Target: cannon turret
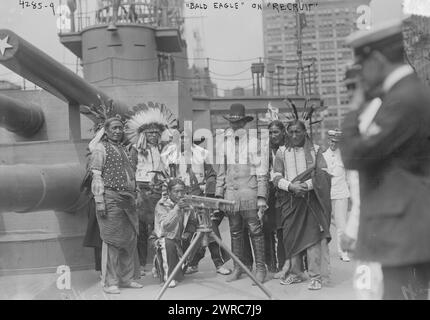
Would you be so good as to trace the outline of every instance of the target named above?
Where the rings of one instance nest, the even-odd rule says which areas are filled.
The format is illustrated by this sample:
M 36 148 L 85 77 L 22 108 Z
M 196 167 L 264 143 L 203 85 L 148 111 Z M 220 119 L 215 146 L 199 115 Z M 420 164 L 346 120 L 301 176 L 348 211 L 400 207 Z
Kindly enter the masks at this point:
M 55 271 L 59 265 L 66 265 L 74 269 L 89 268 L 93 260 L 91 252 L 82 248 L 82 241 L 87 223 L 87 215 L 92 209 L 89 197 L 80 193 L 80 187 L 86 171 L 86 157 L 89 140 L 94 134 L 90 130 L 100 119 L 102 108 L 91 108 L 102 105 L 112 106 L 112 112 L 126 117 L 132 111 L 130 107 L 143 102 L 153 101 L 167 105 L 178 117 L 191 119 L 191 99 L 188 88 L 171 76 L 187 68 L 186 46 L 180 37 L 180 29 L 172 25 L 159 24 L 157 19 L 147 19 L 147 12 L 158 12 L 168 8 L 147 11 L 137 10 L 139 14 L 131 21 L 118 21 L 113 30 L 108 28 L 109 21 L 103 21 L 102 13 L 107 10 L 100 7 L 96 13 L 96 21 L 90 18 L 91 12 L 87 14 L 89 19 L 75 16 L 78 30 L 59 30 L 60 41 L 81 60 L 83 78 L 10 30 L 0 29 L 0 64 L 44 90 L 4 90 L 0 99 L 0 126 L 14 133 L 10 134 L 0 127 L 0 251 L 5 259 L 0 258 L 0 274 L 44 272 Z M 157 63 L 159 50 L 164 54 L 177 52 L 180 57 L 169 76 Z M 146 1 L 139 9 L 149 5 Z
M 66 67 L 61 64 L 10 30 L 4 29 L 0 29 L 0 39 L 5 39 L 7 45 L 0 57 L 0 63 L 14 72 L 20 75 L 78 109 L 81 105 L 80 111 L 94 120 L 93 115 L 89 111 L 88 107 L 92 105 L 108 104 L 113 99 L 101 90 L 89 83 Z M 115 100 L 113 105 L 115 112 L 122 115 L 126 114 L 129 108 L 125 103 Z

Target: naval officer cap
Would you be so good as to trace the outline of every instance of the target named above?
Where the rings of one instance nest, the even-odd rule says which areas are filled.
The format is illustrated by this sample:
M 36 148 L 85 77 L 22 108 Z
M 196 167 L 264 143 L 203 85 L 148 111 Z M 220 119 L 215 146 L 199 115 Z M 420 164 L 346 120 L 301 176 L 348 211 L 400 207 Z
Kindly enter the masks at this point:
M 369 30 L 360 30 L 350 35 L 346 40 L 346 44 L 353 48 L 355 56 L 360 59 L 368 56 L 372 51 L 377 50 L 383 53 L 387 53 L 393 50 L 403 50 L 403 44 L 402 21 L 392 21 L 394 22 L 389 22 L 378 25 Z

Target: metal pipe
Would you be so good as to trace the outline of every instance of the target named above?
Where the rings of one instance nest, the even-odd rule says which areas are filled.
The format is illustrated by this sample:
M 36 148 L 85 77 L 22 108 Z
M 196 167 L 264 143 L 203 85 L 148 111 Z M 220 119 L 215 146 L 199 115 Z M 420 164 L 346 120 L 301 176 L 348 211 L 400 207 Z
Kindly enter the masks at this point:
M 69 103 L 86 106 L 96 105 L 100 105 L 99 96 L 104 104 L 108 104 L 109 100 L 114 100 L 106 94 L 46 54 L 42 51 L 11 31 L 6 29 L 0 29 L 0 39 L 3 40 L 7 38 L 8 47 L 3 54 L 0 51 L 0 63 L 6 67 L 63 100 Z M 129 110 L 127 105 L 117 100 L 114 103 L 114 112 L 123 115 Z M 90 115 L 84 110 L 80 110 L 83 114 Z
M 6 165 L 0 166 L 0 213 L 5 212 L 29 212 L 47 210 L 55 210 L 69 212 L 74 212 L 81 202 L 83 198 L 80 191 L 80 186 L 85 174 L 85 167 L 77 163 L 68 163 L 70 164 L 46 165 L 28 165 L 24 164 L 16 165 Z
M 44 114 L 41 108 L 37 105 L 14 99 L 4 95 L 0 95 L 0 127 L 3 127 L 16 134 L 26 137 L 30 137 L 37 133 L 42 127 L 45 121 Z

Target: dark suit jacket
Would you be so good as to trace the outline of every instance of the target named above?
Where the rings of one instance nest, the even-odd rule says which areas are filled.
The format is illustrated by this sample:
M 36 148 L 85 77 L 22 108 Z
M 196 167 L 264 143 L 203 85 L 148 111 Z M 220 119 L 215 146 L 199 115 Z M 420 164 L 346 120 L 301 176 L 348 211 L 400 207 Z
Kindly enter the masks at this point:
M 380 262 L 384 266 L 398 266 L 430 261 L 430 89 L 424 86 L 415 75 L 410 75 L 397 82 L 386 95 L 374 121 L 380 129 L 379 133 L 366 138 L 358 132 L 358 118 L 359 111 L 348 114 L 343 125 L 344 138 L 341 142 L 341 153 L 346 168 L 359 170 L 361 207 L 357 246 L 357 259 Z

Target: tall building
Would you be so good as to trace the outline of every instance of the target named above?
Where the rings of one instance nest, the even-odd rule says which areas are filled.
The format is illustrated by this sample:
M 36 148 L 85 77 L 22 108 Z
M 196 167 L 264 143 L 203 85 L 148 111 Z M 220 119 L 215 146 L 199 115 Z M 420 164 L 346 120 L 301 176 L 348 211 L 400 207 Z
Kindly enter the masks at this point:
M 209 69 L 206 64 L 205 53 L 202 40 L 199 29 L 194 29 L 193 32 L 194 43 L 195 45 L 193 49 L 193 64 L 189 71 L 191 78 L 191 96 L 203 96 L 212 97 L 217 96 L 217 88 L 216 84 L 211 81 L 210 73 Z
M 361 13 L 356 13 L 361 5 L 369 5 L 370 0 L 326 0 L 318 2 L 317 6 L 301 12 L 300 22 L 302 29 L 302 52 L 304 71 L 304 77 L 313 92 L 318 92 L 324 100 L 324 104 L 328 107 L 325 112 L 324 120 L 319 129 L 323 138 L 326 131 L 340 126 L 342 117 L 347 111 L 346 89 L 343 84 L 345 67 L 353 62 L 353 51 L 345 46 L 345 38 L 357 29 L 356 23 Z M 267 6 L 263 11 L 263 37 L 266 63 L 275 63 L 275 71 L 272 75 L 272 81 L 266 81 L 266 85 L 272 84 L 274 88 L 267 87 L 267 91 L 282 95 L 294 94 L 297 74 L 297 42 L 296 15 L 293 11 L 287 11 L 279 12 Z M 304 4 L 316 1 L 300 1 Z
M 201 68 L 193 64 L 189 71 L 191 78 L 186 80 L 190 88 L 190 92 L 192 96 L 200 96 L 213 97 L 217 96 L 217 85 L 211 81 L 209 70 L 206 66 Z
M 430 18 L 421 16 L 412 15 L 404 21 L 404 33 L 406 57 L 407 62 L 411 64 L 419 76 L 426 84 L 430 86 Z

